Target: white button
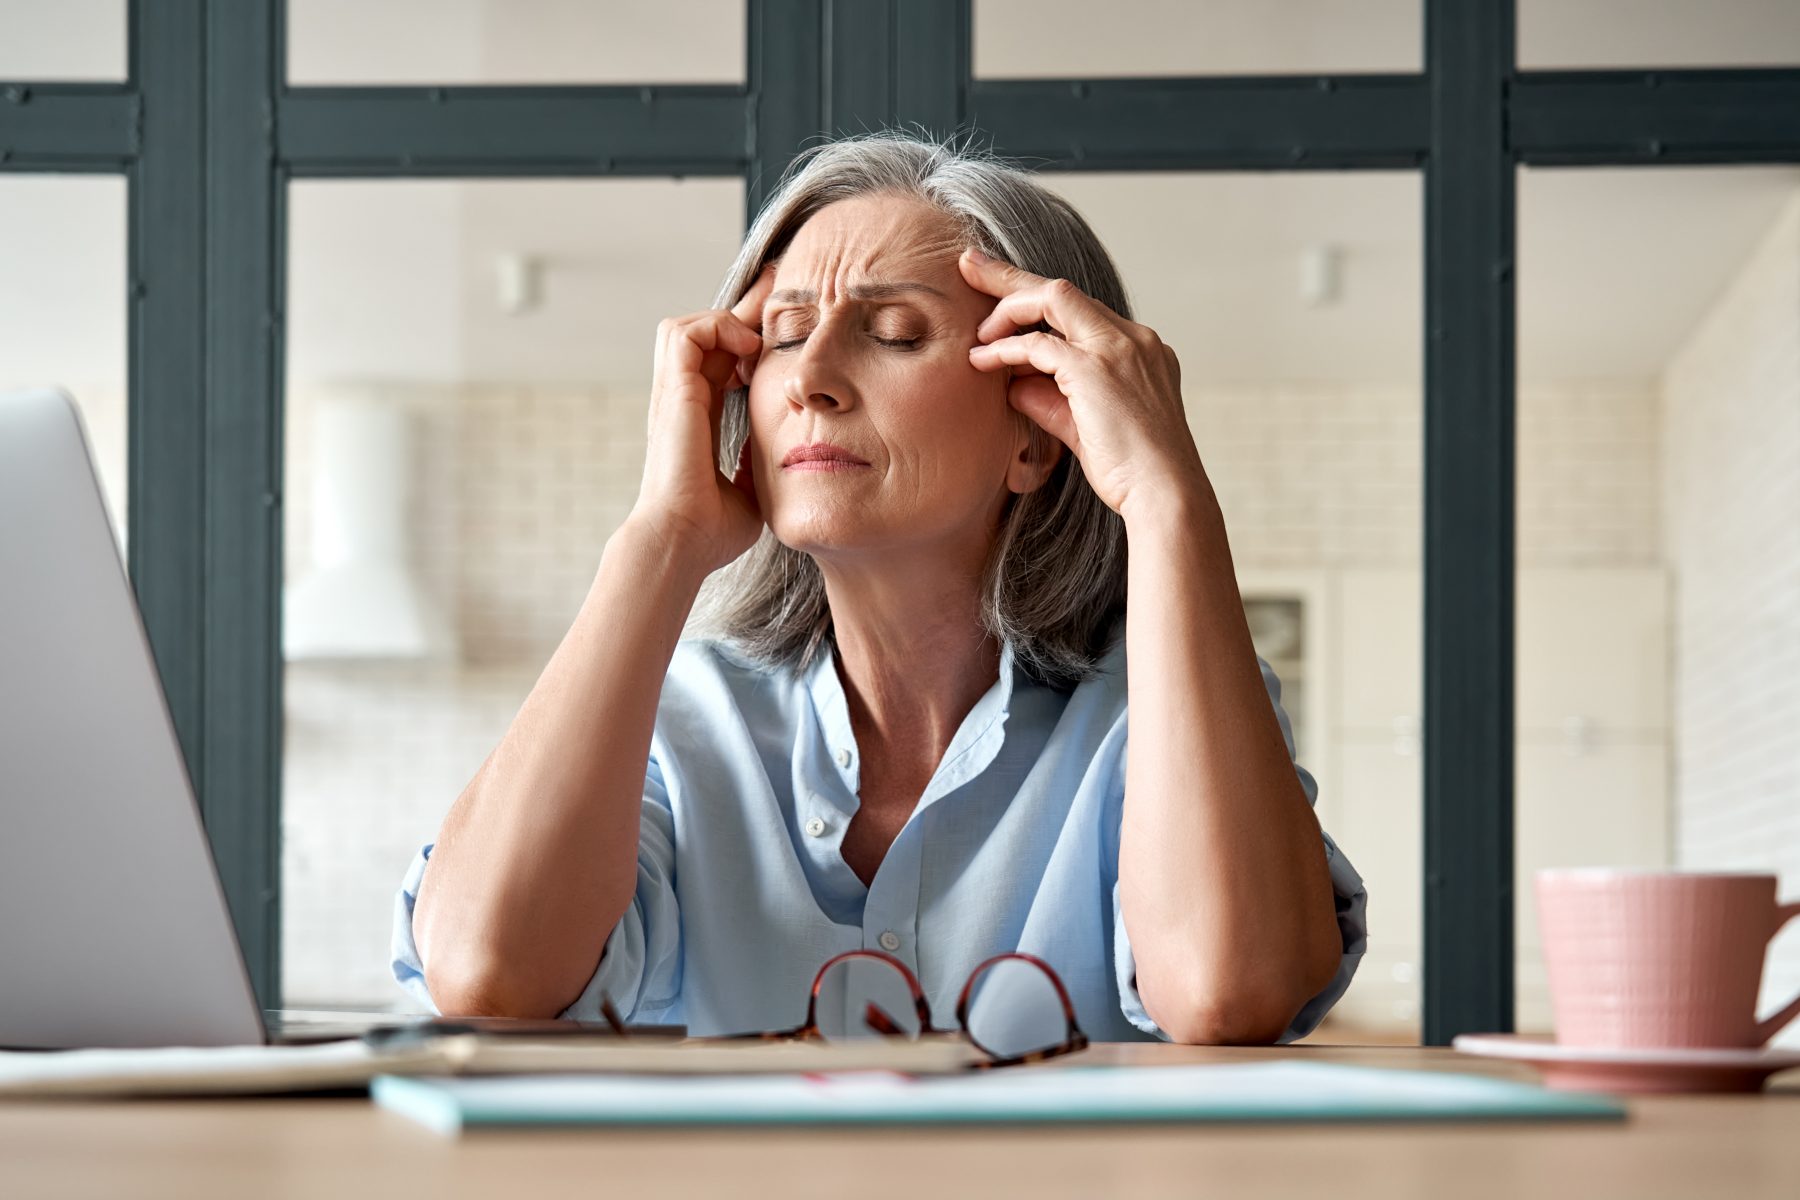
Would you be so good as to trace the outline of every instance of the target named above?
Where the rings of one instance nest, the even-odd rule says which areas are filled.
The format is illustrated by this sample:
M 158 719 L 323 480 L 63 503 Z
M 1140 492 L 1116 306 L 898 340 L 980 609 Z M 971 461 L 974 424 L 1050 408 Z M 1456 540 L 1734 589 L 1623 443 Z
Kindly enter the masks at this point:
M 846 748 L 840 748 L 836 755 L 836 760 L 840 767 L 848 768 L 851 762 L 851 752 Z
M 804 828 L 808 835 L 815 838 L 820 836 L 826 831 L 826 824 L 820 817 L 813 817 L 806 822 Z
M 881 933 L 878 940 L 881 947 L 890 952 L 898 950 L 900 943 L 900 939 L 892 930 Z

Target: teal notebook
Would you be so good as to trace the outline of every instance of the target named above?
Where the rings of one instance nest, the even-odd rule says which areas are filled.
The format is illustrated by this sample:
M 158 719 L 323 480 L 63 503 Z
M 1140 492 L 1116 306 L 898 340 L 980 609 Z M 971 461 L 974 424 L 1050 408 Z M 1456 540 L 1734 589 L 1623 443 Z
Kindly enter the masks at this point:
M 1514 1119 L 1620 1119 L 1625 1108 L 1608 1097 L 1551 1091 L 1534 1085 L 1470 1075 L 1286 1061 L 1244 1065 L 1012 1069 L 947 1078 L 913 1077 L 886 1072 L 684 1078 L 607 1075 L 452 1077 L 376 1076 L 370 1086 L 375 1102 L 447 1135 L 469 1128 L 514 1126 L 789 1125 L 980 1123 L 1332 1121 L 1420 1121 Z

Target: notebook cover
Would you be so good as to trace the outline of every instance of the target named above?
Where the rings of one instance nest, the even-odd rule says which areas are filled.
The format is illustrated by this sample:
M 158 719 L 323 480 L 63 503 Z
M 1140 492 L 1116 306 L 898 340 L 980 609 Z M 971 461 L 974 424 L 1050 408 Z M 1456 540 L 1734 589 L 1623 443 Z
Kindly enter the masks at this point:
M 1292 1062 L 1262 1064 L 1133 1068 L 1105 1067 L 1017 1068 L 953 1078 L 917 1078 L 886 1071 L 680 1080 L 637 1076 L 575 1076 L 424 1078 L 382 1075 L 372 1081 L 376 1103 L 448 1136 L 467 1128 L 518 1126 L 775 1125 L 1096 1122 L 1385 1121 L 1619 1119 L 1627 1110 L 1605 1096 L 1550 1091 L 1534 1085 L 1473 1075 Z

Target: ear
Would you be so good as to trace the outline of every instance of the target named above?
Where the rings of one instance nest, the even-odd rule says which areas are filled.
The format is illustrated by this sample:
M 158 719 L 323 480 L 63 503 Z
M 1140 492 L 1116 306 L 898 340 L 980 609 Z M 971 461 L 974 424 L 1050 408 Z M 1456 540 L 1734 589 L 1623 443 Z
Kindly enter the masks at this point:
M 1010 492 L 1022 495 L 1035 491 L 1046 483 L 1065 451 L 1063 443 L 1029 419 L 1022 416 L 1020 434 L 1013 447 L 1013 456 L 1009 463 L 1006 479 L 1007 488 Z

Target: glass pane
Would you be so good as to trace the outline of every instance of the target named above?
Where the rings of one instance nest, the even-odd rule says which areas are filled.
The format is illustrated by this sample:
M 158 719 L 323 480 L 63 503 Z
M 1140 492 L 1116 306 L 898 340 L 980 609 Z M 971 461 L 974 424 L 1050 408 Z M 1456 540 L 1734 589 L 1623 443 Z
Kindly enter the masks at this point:
M 1677 66 L 1800 66 L 1800 5 L 1790 0 L 1617 0 L 1518 0 L 1518 55 L 1521 66 L 1529 68 L 1588 68 Z
M 1048 178 L 1089 220 L 1118 262 L 1139 319 L 1177 350 L 1191 427 L 1223 509 L 1253 639 L 1282 682 L 1282 702 L 1295 727 L 1298 761 L 1317 779 L 1320 822 L 1367 881 L 1377 925 L 1356 979 L 1313 1039 L 1336 1042 L 1416 1042 L 1419 1035 L 1420 841 L 1421 229 L 1420 181 L 1413 174 L 1082 174 Z
M 111 522 L 123 554 L 126 545 L 127 465 L 127 190 L 123 177 L 0 175 L 0 328 L 4 331 L 0 362 L 0 392 L 22 388 L 59 387 L 75 398 Z
M 634 501 L 640 479 L 655 329 L 660 318 L 706 308 L 738 247 L 744 202 L 741 180 L 636 180 L 578 182 L 320 181 L 292 185 L 289 259 L 293 334 L 286 361 L 284 888 L 284 1003 L 298 1007 L 400 1008 L 409 1004 L 387 967 L 393 897 L 407 866 L 502 735 L 578 609 L 606 540 Z M 535 281 L 522 292 L 502 292 L 502 277 Z
M 1330 0 L 1200 0 L 1123 0 L 1103 6 L 1083 0 L 974 0 L 973 67 L 976 78 L 1267 74 L 1272 73 L 1414 72 L 1422 69 L 1421 0 L 1366 0 L 1360 4 Z
M 1800 894 L 1800 474 L 1800 168 L 1524 171 L 1520 183 L 1517 670 L 1518 1012 L 1520 1030 L 1548 1031 L 1552 1018 L 1532 882 L 1540 867 L 1582 865 L 1766 871 L 1779 875 L 1786 895 Z M 1800 930 L 1777 940 L 1765 981 L 1764 1008 L 1800 989 Z
M 0 79 L 55 81 L 124 81 L 127 73 L 127 0 L 57 0 L 56 4 L 35 0 L 0 0 Z
M 288 0 L 288 74 L 292 84 L 350 84 L 742 83 L 745 77 L 745 0 L 684 0 L 676 5 L 653 0 L 504 0 Z

